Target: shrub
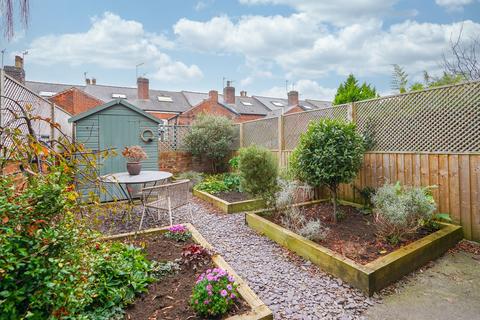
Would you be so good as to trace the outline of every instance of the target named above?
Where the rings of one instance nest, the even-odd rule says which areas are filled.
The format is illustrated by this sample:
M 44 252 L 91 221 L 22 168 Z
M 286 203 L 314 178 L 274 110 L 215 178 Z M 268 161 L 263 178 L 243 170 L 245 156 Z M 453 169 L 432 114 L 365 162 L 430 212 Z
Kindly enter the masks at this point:
M 421 226 L 430 222 L 436 209 L 436 205 L 430 191 L 430 187 L 410 187 L 408 188 L 402 187 L 398 181 L 395 185 L 390 184 L 386 184 L 379 188 L 376 193 L 372 196 L 372 201 L 374 205 L 374 214 L 377 231 L 377 235 L 393 244 L 395 244 L 404 239 L 404 237 L 414 234 Z
M 69 176 L 65 174 L 65 167 L 50 167 L 50 174 L 31 176 L 23 190 L 16 189 L 14 182 L 6 177 L 0 178 L 0 313 L 4 319 L 21 319 L 25 318 L 40 319 L 60 318 L 107 319 L 114 315 L 122 314 L 123 307 L 133 301 L 135 294 L 145 291 L 148 284 L 154 281 L 154 273 L 155 263 L 148 261 L 140 250 L 115 242 L 97 242 L 97 235 L 81 227 L 71 211 L 75 206 L 76 194 Z
M 272 202 L 277 188 L 278 165 L 276 159 L 270 151 L 264 148 L 253 145 L 246 148 L 240 149 L 239 162 L 240 188 L 253 196 L 258 196 L 264 199 L 268 202 Z
M 342 183 L 350 183 L 355 177 L 362 163 L 364 148 L 363 138 L 355 132 L 355 125 L 352 123 L 347 123 L 337 120 L 325 119 L 317 122 L 311 122 L 306 132 L 302 134 L 298 145 L 292 154 L 291 159 L 291 165 L 296 177 L 314 187 L 319 187 L 323 185 L 328 187 L 332 196 L 334 209 L 333 216 L 333 222 L 337 220 L 337 192 L 338 186 Z
M 195 186 L 194 189 L 206 192 L 212 194 L 214 194 L 222 192 L 230 191 L 232 187 L 232 183 L 229 181 L 225 181 L 229 179 L 225 179 L 223 174 L 219 174 L 215 175 L 210 175 L 205 177 L 203 181 Z
M 205 157 L 210 161 L 214 172 L 218 171 L 219 166 L 231 152 L 232 142 L 235 137 L 235 131 L 232 121 L 225 117 L 205 114 L 200 114 L 192 124 L 191 132 L 186 135 L 185 140 L 186 149 L 194 156 L 199 157 Z
M 184 242 L 190 239 L 192 236 L 190 232 L 185 226 L 181 225 L 174 225 L 169 227 L 167 232 L 164 233 L 164 236 L 169 239 L 172 239 L 178 242 Z
M 211 251 L 197 244 L 190 244 L 182 249 L 182 263 L 190 267 L 195 270 L 203 266 L 208 265 L 211 261 Z
M 197 314 L 201 316 L 210 318 L 224 315 L 233 306 L 238 295 L 237 290 L 237 286 L 234 282 L 234 278 L 228 274 L 225 270 L 218 268 L 213 269 L 209 269 L 199 277 L 193 291 L 191 298 L 191 305 Z
M 319 241 L 323 240 L 327 236 L 329 229 L 323 225 L 320 220 L 313 220 L 307 221 L 304 215 L 298 207 L 290 207 L 283 210 L 281 214 L 281 222 L 284 227 L 310 240 Z
M 310 220 L 299 229 L 298 232 L 300 235 L 310 240 L 315 241 L 321 241 L 325 239 L 327 237 L 329 229 L 323 226 L 321 221 L 319 220 Z

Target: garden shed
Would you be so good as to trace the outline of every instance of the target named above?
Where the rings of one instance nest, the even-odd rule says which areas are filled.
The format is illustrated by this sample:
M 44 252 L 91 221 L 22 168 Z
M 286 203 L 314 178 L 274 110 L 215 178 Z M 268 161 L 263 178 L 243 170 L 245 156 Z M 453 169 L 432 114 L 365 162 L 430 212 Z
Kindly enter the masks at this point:
M 148 159 L 142 161 L 142 170 L 158 170 L 158 127 L 160 120 L 129 103 L 124 100 L 119 99 L 104 104 L 72 117 L 69 121 L 73 123 L 73 132 L 76 142 L 84 144 L 86 148 L 93 152 L 98 152 L 110 149 L 115 150 L 116 155 L 100 161 L 100 175 L 126 171 L 126 160 L 121 153 L 125 146 L 137 145 L 142 147 L 148 155 Z

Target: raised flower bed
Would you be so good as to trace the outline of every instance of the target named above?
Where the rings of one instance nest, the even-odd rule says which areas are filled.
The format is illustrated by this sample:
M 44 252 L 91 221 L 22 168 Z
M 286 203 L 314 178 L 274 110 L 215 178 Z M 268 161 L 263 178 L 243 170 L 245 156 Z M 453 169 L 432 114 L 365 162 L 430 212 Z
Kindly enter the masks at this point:
M 407 274 L 441 255 L 463 238 L 462 230 L 460 226 L 444 223 L 438 223 L 439 229 L 430 233 L 421 234 L 410 242 L 393 246 L 377 247 L 378 257 L 373 250 L 366 250 L 363 256 L 357 256 L 354 252 L 363 249 L 359 246 L 355 246 L 356 242 L 366 247 L 370 244 L 357 237 L 355 241 L 347 242 L 353 246 L 350 251 L 343 241 L 341 246 L 336 246 L 341 239 L 334 237 L 315 242 L 307 239 L 281 226 L 271 215 L 272 211 L 267 209 L 254 212 L 246 213 L 246 223 L 253 229 L 317 265 L 325 271 L 340 278 L 370 295 L 378 291 Z M 319 200 L 295 205 L 296 207 L 308 210 L 311 206 L 322 206 L 325 200 Z M 352 215 L 345 218 L 345 222 L 357 214 L 354 209 L 346 214 Z M 342 229 L 342 224 L 338 223 L 338 228 Z M 340 232 L 333 232 L 337 237 Z M 376 244 L 371 240 L 371 246 Z M 343 211 L 349 211 L 346 207 Z M 345 248 L 346 252 L 342 252 Z
M 255 199 L 237 200 L 239 201 L 233 200 L 232 196 L 228 196 L 224 194 L 215 195 L 204 191 L 194 189 L 192 194 L 197 197 L 210 203 L 221 210 L 226 213 L 234 213 L 241 212 L 250 211 L 266 207 L 265 206 L 265 202 L 261 199 Z M 229 200 L 222 199 L 221 197 L 222 195 Z
M 127 317 L 131 319 L 158 318 L 179 318 L 200 319 L 201 310 L 205 311 L 208 304 L 216 303 L 229 311 L 217 319 L 272 319 L 272 313 L 267 307 L 224 260 L 221 256 L 213 252 L 212 247 L 190 223 L 172 228 L 156 228 L 134 233 L 128 233 L 105 237 L 104 240 L 118 240 L 144 248 L 149 259 L 160 261 L 183 261 L 180 265 L 175 267 L 177 272 L 169 273 L 156 282 L 150 285 L 147 292 L 136 299 L 133 305 L 126 310 Z M 211 318 L 204 313 L 204 317 Z M 198 259 L 201 255 L 202 259 Z

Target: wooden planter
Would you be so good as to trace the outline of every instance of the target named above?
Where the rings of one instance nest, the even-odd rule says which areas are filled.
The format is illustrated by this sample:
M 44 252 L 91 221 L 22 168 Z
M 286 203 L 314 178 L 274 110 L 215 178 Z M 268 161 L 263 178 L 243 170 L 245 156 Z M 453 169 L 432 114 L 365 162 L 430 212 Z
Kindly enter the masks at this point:
M 261 199 L 254 199 L 235 202 L 228 202 L 213 195 L 206 192 L 193 189 L 193 195 L 212 204 L 226 213 L 233 213 L 250 211 L 260 209 L 265 207 L 265 202 Z
M 246 223 L 253 229 L 317 265 L 323 270 L 341 279 L 371 296 L 385 287 L 441 255 L 463 238 L 462 227 L 441 222 L 441 229 L 382 257 L 364 265 L 358 263 L 280 226 L 262 217 L 270 210 L 262 210 L 256 212 L 246 213 Z M 297 206 L 306 206 L 315 204 L 321 201 L 314 201 L 296 205 Z
M 227 318 L 227 320 L 269 320 L 274 318 L 271 311 L 257 296 L 246 283 L 232 268 L 220 255 L 214 254 L 212 257 L 212 261 L 216 266 L 225 270 L 236 279 L 234 280 L 238 285 L 237 289 L 239 294 L 250 307 L 251 310 L 240 315 L 237 315 Z M 101 239 L 104 240 L 116 240 L 132 236 L 139 235 L 152 234 L 156 233 L 161 234 L 167 231 L 169 227 L 165 227 L 161 228 L 155 228 L 141 231 L 108 236 Z M 188 228 L 192 235 L 192 239 L 197 243 L 204 247 L 214 251 L 214 249 L 198 231 L 190 224 L 188 223 L 183 225 Z

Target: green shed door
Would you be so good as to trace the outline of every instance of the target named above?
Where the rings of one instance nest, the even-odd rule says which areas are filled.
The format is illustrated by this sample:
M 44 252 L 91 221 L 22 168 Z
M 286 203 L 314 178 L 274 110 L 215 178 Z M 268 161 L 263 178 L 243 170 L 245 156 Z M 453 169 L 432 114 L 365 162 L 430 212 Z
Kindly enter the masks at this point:
M 99 140 L 100 150 L 115 149 L 117 156 L 112 156 L 102 161 L 100 172 L 100 176 L 111 173 L 126 172 L 126 160 L 121 153 L 126 146 L 136 145 L 140 145 L 140 121 L 138 117 L 133 117 L 126 115 L 119 115 L 99 114 Z M 118 186 L 106 185 L 108 192 L 118 199 L 124 199 L 124 195 L 118 191 Z M 104 195 L 102 193 L 102 201 L 111 201 L 112 199 L 108 194 Z

